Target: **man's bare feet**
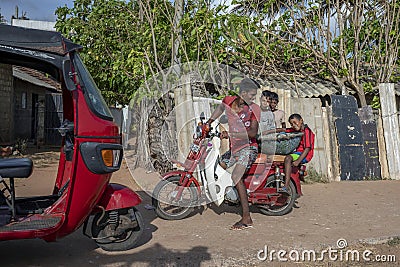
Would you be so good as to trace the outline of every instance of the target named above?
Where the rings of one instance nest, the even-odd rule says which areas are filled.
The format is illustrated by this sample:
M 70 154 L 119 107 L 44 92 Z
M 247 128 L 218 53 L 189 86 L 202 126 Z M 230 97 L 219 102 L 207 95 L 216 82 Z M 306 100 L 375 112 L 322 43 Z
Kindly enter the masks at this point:
M 248 228 L 252 228 L 253 226 L 253 224 L 247 224 L 243 223 L 240 221 L 237 222 L 229 228 L 231 229 L 229 230 L 243 230 Z

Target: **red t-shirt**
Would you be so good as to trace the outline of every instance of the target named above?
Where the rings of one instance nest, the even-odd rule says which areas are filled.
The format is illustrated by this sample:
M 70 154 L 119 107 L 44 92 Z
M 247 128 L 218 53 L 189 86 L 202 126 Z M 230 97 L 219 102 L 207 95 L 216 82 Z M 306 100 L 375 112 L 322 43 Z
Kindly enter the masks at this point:
M 225 106 L 226 113 L 228 120 L 229 130 L 231 133 L 240 132 L 244 132 L 248 130 L 253 120 L 259 121 L 261 110 L 257 104 L 253 103 L 250 105 L 245 105 L 240 113 L 236 113 L 231 110 L 232 104 L 237 97 L 238 96 L 226 96 L 222 102 Z M 232 153 L 234 153 L 243 148 L 248 146 L 252 146 L 257 147 L 257 143 L 256 138 L 240 138 L 230 137 L 230 145 Z
M 314 143 L 315 135 L 310 128 L 306 125 L 305 124 L 304 130 L 300 131 L 304 133 L 301 140 L 299 145 L 296 150 L 296 152 L 298 152 L 302 153 L 305 149 L 306 148 L 310 148 L 310 150 L 307 155 L 306 158 L 307 162 L 310 162 L 311 158 L 312 160 L 314 149 Z M 285 131 L 290 132 L 297 132 L 291 128 L 289 128 Z

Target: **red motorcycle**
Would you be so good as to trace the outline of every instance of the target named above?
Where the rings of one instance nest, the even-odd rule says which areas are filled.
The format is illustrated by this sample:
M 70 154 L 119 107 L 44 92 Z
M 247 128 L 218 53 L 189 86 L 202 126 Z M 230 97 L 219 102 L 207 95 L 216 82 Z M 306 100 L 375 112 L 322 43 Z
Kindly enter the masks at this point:
M 109 183 L 113 172 L 120 168 L 123 152 L 118 125 L 114 123 L 112 115 L 93 80 L 79 56 L 78 52 L 82 47 L 67 40 L 60 33 L 21 28 L 0 24 L 0 63 L 16 65 L 31 68 L 47 74 L 60 82 L 62 89 L 64 122 L 58 130 L 63 137 L 57 176 L 54 186 L 54 190 L 47 195 L 32 197 L 18 197 L 15 188 L 15 179 L 25 179 L 30 176 L 33 166 L 32 161 L 27 158 L 0 159 L 0 240 L 39 238 L 49 241 L 54 241 L 73 232 L 83 225 L 84 234 L 90 237 L 103 249 L 113 251 L 132 249 L 138 242 L 144 229 L 142 216 L 135 207 L 141 203 L 141 198 L 132 190 L 122 185 Z
M 152 202 L 157 215 L 161 218 L 169 220 L 183 219 L 193 212 L 194 208 L 204 202 L 208 203 L 213 202 L 219 206 L 223 203 L 239 204 L 239 197 L 231 177 L 231 173 L 219 166 L 220 135 L 217 124 L 214 131 L 210 130 L 202 131 L 201 126 L 198 127 L 188 155 L 184 163 L 178 163 L 183 169 L 169 172 L 163 175 L 161 180 L 154 189 Z M 256 160 L 244 175 L 244 182 L 247 189 L 249 203 L 257 206 L 262 213 L 268 215 L 284 215 L 290 212 L 294 205 L 296 198 L 302 195 L 301 182 L 305 174 L 305 166 L 293 167 L 290 182 L 287 193 L 282 193 L 279 189 L 284 185 L 284 160 L 285 156 L 281 155 L 268 156 L 264 154 L 259 154 Z M 292 134 L 286 133 L 282 139 L 295 137 L 299 137 L 299 133 Z

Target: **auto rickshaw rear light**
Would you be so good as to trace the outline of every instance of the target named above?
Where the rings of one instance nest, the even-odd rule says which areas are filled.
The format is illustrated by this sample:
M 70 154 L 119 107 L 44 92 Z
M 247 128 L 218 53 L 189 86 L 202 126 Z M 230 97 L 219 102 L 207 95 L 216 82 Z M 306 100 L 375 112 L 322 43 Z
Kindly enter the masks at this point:
M 101 151 L 102 157 L 104 164 L 108 167 L 118 167 L 119 162 L 120 158 L 120 150 L 112 150 L 106 149 Z
M 88 142 L 84 142 L 79 146 L 81 154 L 87 168 L 92 172 L 98 174 L 102 174 L 109 173 L 117 171 L 120 167 L 122 159 L 123 153 L 123 149 L 121 144 L 107 143 Z
M 106 166 L 108 167 L 112 167 L 113 165 L 113 150 L 102 150 L 101 152 L 103 161 Z

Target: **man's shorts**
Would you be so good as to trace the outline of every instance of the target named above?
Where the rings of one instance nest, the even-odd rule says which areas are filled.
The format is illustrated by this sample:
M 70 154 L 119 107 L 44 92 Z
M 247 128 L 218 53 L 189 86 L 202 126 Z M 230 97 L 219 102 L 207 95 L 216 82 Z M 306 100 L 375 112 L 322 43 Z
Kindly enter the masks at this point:
M 248 169 L 249 169 L 252 164 L 256 160 L 258 152 L 258 148 L 254 146 L 248 146 L 250 147 L 245 147 L 236 152 L 235 154 L 231 155 L 231 151 L 230 150 L 225 153 L 221 156 L 221 162 L 224 162 L 227 166 L 227 168 L 229 168 L 235 164 L 240 164 L 244 166 Z
M 293 161 L 295 161 L 300 157 L 301 153 L 302 152 L 295 152 L 289 155 L 291 155 L 293 159 Z M 301 162 L 301 164 L 304 164 L 308 162 L 305 157 Z

